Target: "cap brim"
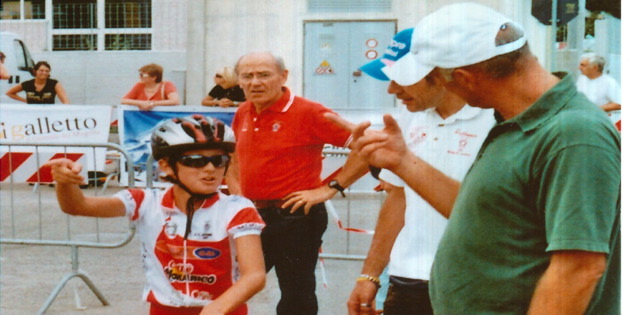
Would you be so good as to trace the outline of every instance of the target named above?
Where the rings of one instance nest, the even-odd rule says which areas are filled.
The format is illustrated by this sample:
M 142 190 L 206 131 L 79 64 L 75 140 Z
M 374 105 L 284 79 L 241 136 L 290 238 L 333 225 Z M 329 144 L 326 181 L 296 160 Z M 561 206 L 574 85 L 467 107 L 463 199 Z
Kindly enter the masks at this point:
M 393 66 L 382 69 L 389 78 L 389 79 L 394 81 L 398 84 L 404 86 L 410 86 L 422 80 L 426 75 L 432 71 L 435 66 L 422 64 L 416 58 L 413 53 L 408 53 L 397 61 Z
M 381 60 L 381 58 L 379 58 L 363 65 L 359 69 L 367 74 L 372 77 L 379 80 L 385 81 L 389 81 L 389 79 L 387 75 L 381 70 L 383 68 L 384 64 Z

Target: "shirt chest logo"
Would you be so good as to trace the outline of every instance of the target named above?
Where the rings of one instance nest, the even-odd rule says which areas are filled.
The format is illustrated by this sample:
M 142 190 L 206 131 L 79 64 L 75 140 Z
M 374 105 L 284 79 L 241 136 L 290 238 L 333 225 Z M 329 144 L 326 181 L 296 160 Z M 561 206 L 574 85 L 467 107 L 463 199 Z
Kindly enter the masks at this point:
M 455 130 L 455 134 L 459 137 L 458 145 L 457 143 L 457 148 L 454 150 L 448 150 L 448 154 L 452 154 L 464 156 L 471 156 L 471 154 L 470 153 L 465 151 L 467 146 L 468 146 L 469 140 L 470 140 L 477 137 L 477 135 L 471 134 L 466 132 L 459 129 Z
M 272 126 L 272 131 L 274 132 L 278 132 L 281 127 L 281 123 L 278 121 L 276 121 Z

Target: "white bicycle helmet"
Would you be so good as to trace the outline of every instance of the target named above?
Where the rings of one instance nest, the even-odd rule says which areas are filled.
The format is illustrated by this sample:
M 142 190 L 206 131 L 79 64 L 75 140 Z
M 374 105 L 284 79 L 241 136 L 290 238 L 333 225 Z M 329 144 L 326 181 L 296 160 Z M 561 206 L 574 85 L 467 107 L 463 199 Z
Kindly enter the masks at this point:
M 155 160 L 170 156 L 177 155 L 189 150 L 204 149 L 222 149 L 229 153 L 234 152 L 235 146 L 235 138 L 232 129 L 219 120 L 211 117 L 206 117 L 200 114 L 194 114 L 194 115 L 166 120 L 160 123 L 155 129 L 152 135 L 151 140 L 152 152 Z

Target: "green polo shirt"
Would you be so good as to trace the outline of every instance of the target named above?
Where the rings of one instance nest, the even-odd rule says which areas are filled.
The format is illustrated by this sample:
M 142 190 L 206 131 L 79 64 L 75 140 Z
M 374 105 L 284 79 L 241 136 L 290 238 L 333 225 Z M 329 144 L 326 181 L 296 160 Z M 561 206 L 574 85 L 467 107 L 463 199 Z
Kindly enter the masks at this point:
M 492 129 L 463 182 L 451 216 L 434 261 L 430 285 L 431 298 L 436 314 L 526 314 L 536 284 L 547 267 L 554 250 L 581 250 L 608 254 L 608 269 L 598 285 L 589 306 L 589 314 L 620 314 L 620 239 L 619 232 L 620 200 L 620 136 L 604 113 L 576 91 L 572 78 L 567 77 L 546 93 L 526 111 Z

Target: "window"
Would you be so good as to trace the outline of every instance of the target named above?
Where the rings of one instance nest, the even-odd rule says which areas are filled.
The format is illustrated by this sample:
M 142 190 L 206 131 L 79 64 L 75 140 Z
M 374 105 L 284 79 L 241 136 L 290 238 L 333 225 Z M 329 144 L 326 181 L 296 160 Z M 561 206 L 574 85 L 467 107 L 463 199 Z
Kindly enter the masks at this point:
M 0 20 L 25 19 L 45 19 L 45 0 L 2 0 L 0 3 Z M 21 10 L 23 4 L 23 13 Z
M 78 35 L 53 35 L 53 50 L 57 51 L 61 50 L 65 51 L 80 50 L 97 50 L 97 39 L 96 35 L 84 34 Z
M 53 8 L 53 50 L 150 50 L 152 43 L 151 27 L 152 23 L 152 4 L 150 0 L 52 0 Z
M 143 0 L 106 0 L 105 5 L 105 28 L 112 32 L 117 29 L 116 33 L 105 34 L 105 50 L 151 50 L 151 34 L 142 32 L 151 28 L 152 19 L 151 18 L 151 2 Z
M 105 39 L 105 50 L 150 50 L 151 46 L 151 34 L 106 34 Z
M 79 1 L 75 0 L 53 0 L 53 29 L 78 29 L 95 28 L 97 27 L 96 0 Z
M 134 1 L 130 0 L 106 0 L 105 15 L 106 28 L 151 28 L 151 2 L 138 0 Z
M 391 11 L 392 5 L 391 0 L 307 0 L 307 8 L 308 12 L 326 12 L 328 13 L 333 12 L 387 12 Z

